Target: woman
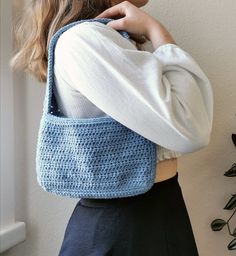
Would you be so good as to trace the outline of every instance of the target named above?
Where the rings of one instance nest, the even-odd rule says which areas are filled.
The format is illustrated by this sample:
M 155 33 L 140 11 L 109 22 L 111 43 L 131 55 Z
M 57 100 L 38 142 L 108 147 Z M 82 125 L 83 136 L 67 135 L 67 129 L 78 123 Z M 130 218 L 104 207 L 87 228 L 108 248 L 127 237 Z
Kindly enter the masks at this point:
M 84 118 L 103 116 L 110 116 L 129 128 L 157 144 L 156 180 L 151 189 L 145 193 L 131 197 L 107 199 L 92 199 L 82 198 L 76 205 L 68 222 L 59 254 L 61 256 L 115 255 L 150 256 L 158 255 L 163 256 L 196 256 L 198 252 L 192 228 L 180 186 L 178 182 L 177 157 L 184 153 L 197 151 L 209 144 L 213 117 L 213 96 L 210 82 L 193 58 L 178 46 L 170 34 L 160 22 L 138 8 L 146 4 L 148 0 L 132 0 L 128 1 L 116 0 L 69 0 L 65 1 L 49 0 L 32 0 L 16 30 L 16 37 L 20 49 L 11 62 L 12 68 L 22 68 L 33 75 L 40 81 L 45 82 L 47 78 L 47 48 L 52 35 L 61 27 L 71 22 L 82 19 L 107 18 L 116 19 L 104 25 L 98 22 L 84 22 L 66 31 L 58 40 L 55 50 L 55 94 L 58 104 L 64 115 L 69 117 Z M 151 53 L 141 49 L 146 40 L 150 40 L 155 50 Z M 116 30 L 126 30 L 131 36 L 128 40 L 122 37 Z

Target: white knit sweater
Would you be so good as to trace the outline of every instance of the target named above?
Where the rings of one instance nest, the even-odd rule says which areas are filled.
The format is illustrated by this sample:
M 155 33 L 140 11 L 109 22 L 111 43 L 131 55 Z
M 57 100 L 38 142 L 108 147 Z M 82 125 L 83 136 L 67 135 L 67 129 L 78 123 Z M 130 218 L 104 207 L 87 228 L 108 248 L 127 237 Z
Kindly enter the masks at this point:
M 59 38 L 55 48 L 55 63 L 54 67 L 55 79 L 55 95 L 60 108 L 65 116 L 79 118 L 86 118 L 102 116 L 110 116 L 126 126 L 157 144 L 157 161 L 178 157 L 183 153 L 194 152 L 208 145 L 210 138 L 213 116 L 213 94 L 210 82 L 195 60 L 186 52 L 175 44 L 169 44 L 163 45 L 151 52 L 147 51 L 139 51 L 132 40 L 125 38 L 114 29 L 99 22 L 83 22 L 64 32 Z

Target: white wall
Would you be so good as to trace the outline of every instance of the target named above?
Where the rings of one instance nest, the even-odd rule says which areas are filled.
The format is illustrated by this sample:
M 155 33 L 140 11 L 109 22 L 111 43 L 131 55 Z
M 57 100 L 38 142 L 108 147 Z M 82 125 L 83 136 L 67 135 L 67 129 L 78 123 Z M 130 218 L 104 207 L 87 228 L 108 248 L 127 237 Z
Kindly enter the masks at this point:
M 235 0 L 221 1 L 223 0 L 206 1 L 202 0 L 194 1 L 185 0 L 181 1 L 162 0 L 156 1 L 150 0 L 144 10 L 162 22 L 170 31 L 178 44 L 195 58 L 211 80 L 215 96 L 214 122 L 212 136 L 209 146 L 197 152 L 181 156 L 178 161 L 179 177 L 179 182 L 182 188 L 194 231 L 200 255 L 205 256 L 228 256 L 235 255 L 235 251 L 227 251 L 227 245 L 231 238 L 228 234 L 226 229 L 220 232 L 212 232 L 209 224 L 217 217 L 227 219 L 232 213 L 222 209 L 232 194 L 236 192 L 235 179 L 224 177 L 223 174 L 236 159 L 236 149 L 231 141 L 231 133 L 236 133 L 236 118 L 235 114 L 236 82 L 235 72 L 236 68 L 236 21 L 235 17 L 236 5 Z M 15 78 L 16 166 L 16 196 L 17 200 L 16 213 L 16 219 L 26 223 L 27 235 L 26 241 L 4 253 L 4 256 L 32 256 L 57 255 L 63 237 L 65 226 L 77 200 L 59 197 L 43 191 L 36 182 L 35 165 L 35 155 L 36 141 L 44 94 L 44 85 L 38 83 L 32 78 L 27 76 L 25 81 L 21 74 Z

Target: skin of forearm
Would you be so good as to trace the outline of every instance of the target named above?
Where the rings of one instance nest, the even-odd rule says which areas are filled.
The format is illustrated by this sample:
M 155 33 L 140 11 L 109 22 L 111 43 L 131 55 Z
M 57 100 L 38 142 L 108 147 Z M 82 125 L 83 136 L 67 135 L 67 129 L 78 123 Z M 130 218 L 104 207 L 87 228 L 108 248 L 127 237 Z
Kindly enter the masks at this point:
M 175 44 L 177 44 L 176 43 L 170 34 L 159 21 L 157 21 L 153 18 L 151 18 L 151 19 L 147 21 L 147 27 L 145 35 L 148 40 L 150 40 L 154 48 L 155 49 L 156 49 L 162 45 L 170 43 Z

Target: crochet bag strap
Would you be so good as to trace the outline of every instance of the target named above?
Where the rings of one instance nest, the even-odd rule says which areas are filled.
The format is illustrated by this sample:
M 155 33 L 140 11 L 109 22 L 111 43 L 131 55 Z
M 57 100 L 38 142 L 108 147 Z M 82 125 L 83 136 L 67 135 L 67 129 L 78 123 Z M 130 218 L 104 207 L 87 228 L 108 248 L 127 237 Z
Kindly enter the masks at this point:
M 43 113 L 45 114 L 51 112 L 56 111 L 55 106 L 53 110 L 52 108 L 55 103 L 51 104 L 54 99 L 55 102 L 55 99 L 53 93 L 54 72 L 54 49 L 57 41 L 61 34 L 70 28 L 80 23 L 85 22 L 100 22 L 104 24 L 106 24 L 110 21 L 115 20 L 111 18 L 95 18 L 93 19 L 85 19 L 76 21 L 68 24 L 59 29 L 52 37 L 49 44 L 48 53 L 48 67 L 47 71 L 48 85 L 46 88 L 46 91 L 43 109 Z M 118 31 L 123 37 L 128 38 L 130 37 L 128 33 L 126 31 L 122 30 L 118 30 Z M 60 115 L 60 112 L 56 114 Z

